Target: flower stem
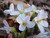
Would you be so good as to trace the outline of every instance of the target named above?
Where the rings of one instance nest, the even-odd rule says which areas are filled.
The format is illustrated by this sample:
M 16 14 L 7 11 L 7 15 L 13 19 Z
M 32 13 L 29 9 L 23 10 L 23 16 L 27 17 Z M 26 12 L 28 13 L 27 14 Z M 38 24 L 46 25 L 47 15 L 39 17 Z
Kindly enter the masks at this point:
M 15 38 L 17 38 L 17 32 L 14 32 Z
M 18 15 L 15 15 L 14 18 L 17 18 Z
M 34 13 L 30 16 L 33 16 L 35 13 L 35 11 L 32 12 Z
M 13 32 L 15 36 L 15 38 L 17 38 L 17 32 L 15 27 L 13 26 L 11 30 L 11 32 Z
M 22 32 L 22 38 L 24 38 L 25 37 L 26 29 Z
M 34 29 L 35 27 L 34 31 L 37 32 L 37 29 L 38 27 L 34 19 L 33 18 L 33 22 L 35 23 Z
M 35 13 L 36 9 L 35 8 L 32 12 L 34 13 L 29 17 L 33 17 L 33 16 Z
M 24 15 L 26 16 L 30 14 L 28 13 L 26 14 Z

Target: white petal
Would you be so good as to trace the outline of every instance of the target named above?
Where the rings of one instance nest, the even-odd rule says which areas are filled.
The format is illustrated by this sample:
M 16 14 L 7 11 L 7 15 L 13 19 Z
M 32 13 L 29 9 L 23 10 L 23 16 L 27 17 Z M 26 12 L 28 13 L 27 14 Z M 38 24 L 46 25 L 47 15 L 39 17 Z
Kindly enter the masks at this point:
M 48 22 L 43 20 L 42 20 L 39 24 L 45 27 L 48 27 Z
M 17 7 L 19 11 L 23 9 L 24 9 L 23 6 L 23 4 L 21 3 L 17 5 Z
M 18 18 L 17 16 L 16 21 L 21 24 L 23 23 L 23 19 L 19 17 Z
M 20 31 L 24 31 L 26 27 L 27 26 L 21 25 L 20 24 L 19 29 Z
M 40 33 L 38 34 L 39 36 L 46 35 L 49 33 L 47 32 L 43 33 Z
M 6 27 L 9 27 L 9 25 L 6 20 L 3 20 L 3 24 L 4 23 Z
M 35 25 L 35 23 L 30 21 L 27 22 L 27 27 L 29 28 L 33 28 Z
M 34 19 L 37 24 L 38 18 L 39 17 L 35 17 Z
M 37 7 L 34 5 L 32 5 L 33 10 L 35 8 Z
M 39 37 L 43 37 L 44 38 L 45 37 L 46 38 L 46 35 L 49 33 L 47 32 L 43 33 L 40 33 L 36 36 Z
M 37 10 L 34 12 L 39 13 L 40 10 Z
M 25 14 L 23 14 L 25 13 L 21 14 L 18 16 L 22 19 L 26 18 L 25 17 Z
M 7 29 L 6 33 L 7 31 L 7 34 L 11 34 L 10 33 Z
M 24 20 L 25 16 L 24 14 L 20 14 L 16 19 L 17 22 L 21 24 L 22 22 L 23 24 L 23 18 Z
M 42 9 L 41 8 L 40 13 L 44 13 L 44 10 Z
M 28 13 L 32 11 L 33 10 L 31 6 L 30 8 L 26 8 L 24 11 L 24 13 Z
M 44 19 L 48 18 L 48 13 L 45 13 L 44 10 L 41 10 L 39 14 L 38 15 L 39 19 Z
M 9 14 L 11 13 L 11 10 L 4 10 L 4 13 Z
M 44 33 L 45 32 L 44 27 L 39 24 L 38 23 L 38 27 L 41 33 Z
M 28 4 L 26 5 L 30 6 L 32 5 Z
M 0 28 L 0 30 L 6 30 L 4 28 Z
M 10 10 L 14 11 L 14 5 L 15 4 L 11 3 L 9 9 Z
M 12 15 L 19 15 L 21 13 L 18 11 L 13 11 L 9 14 Z
M 8 35 L 10 32 L 10 28 L 8 27 L 4 27 L 4 28 L 6 31 Z
M 24 20 L 26 21 L 30 21 L 30 16 L 26 16 Z

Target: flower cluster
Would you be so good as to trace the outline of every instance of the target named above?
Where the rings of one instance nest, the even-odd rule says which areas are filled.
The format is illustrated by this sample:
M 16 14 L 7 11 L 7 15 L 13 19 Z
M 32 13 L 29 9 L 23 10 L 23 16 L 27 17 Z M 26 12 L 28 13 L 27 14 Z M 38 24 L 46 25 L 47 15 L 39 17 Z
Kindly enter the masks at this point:
M 48 27 L 48 22 L 46 21 L 44 19 L 48 18 L 48 14 L 43 9 L 39 10 L 37 9 L 37 7 L 34 5 L 31 6 L 31 5 L 29 5 L 29 8 L 24 8 L 22 3 L 21 3 L 17 5 L 17 10 L 15 10 L 14 5 L 13 3 L 10 4 L 10 6 L 8 10 L 4 10 L 4 13 L 9 14 L 13 16 L 17 15 L 16 20 L 20 25 L 19 25 L 19 29 L 20 31 L 24 31 L 26 28 L 33 28 L 35 26 L 35 23 L 36 23 L 41 33 L 44 33 L 45 32 L 44 27 Z M 6 30 L 8 34 L 9 33 L 11 29 L 11 27 L 9 27 L 8 23 L 6 22 L 6 20 L 3 21 L 4 24 L 5 24 L 5 27 L 4 28 L 0 28 L 1 30 Z M 31 15 L 33 17 L 36 11 L 37 15 L 35 18 L 34 17 L 32 21 L 30 21 Z M 32 12 L 32 14 L 29 13 Z M 33 20 L 35 20 L 33 21 Z M 30 14 L 30 15 L 29 14 Z M 34 22 L 35 21 L 35 22 Z

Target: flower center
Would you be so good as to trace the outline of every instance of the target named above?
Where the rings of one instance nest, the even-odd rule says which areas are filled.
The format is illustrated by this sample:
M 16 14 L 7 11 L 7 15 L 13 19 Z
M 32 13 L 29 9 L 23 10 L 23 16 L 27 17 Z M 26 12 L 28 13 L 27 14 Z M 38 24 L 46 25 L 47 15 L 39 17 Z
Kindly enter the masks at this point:
M 39 20 L 39 21 L 36 22 L 38 23 L 42 21 L 43 20 Z
M 22 10 L 20 10 L 21 14 L 23 14 L 25 12 Z
M 24 23 L 22 24 L 26 26 L 28 24 L 26 22 L 22 22 Z

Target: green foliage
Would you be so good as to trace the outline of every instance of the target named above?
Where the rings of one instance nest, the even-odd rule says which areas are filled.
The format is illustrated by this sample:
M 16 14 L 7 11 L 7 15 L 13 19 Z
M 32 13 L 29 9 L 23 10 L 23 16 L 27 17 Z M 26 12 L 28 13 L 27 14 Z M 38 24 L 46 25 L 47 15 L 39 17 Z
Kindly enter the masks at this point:
M 0 17 L 5 17 L 5 15 L 1 9 L 0 10 Z
M 15 28 L 16 27 L 12 27 L 11 32 L 13 32 L 15 36 L 15 38 L 17 38 L 17 32 Z
M 37 32 L 37 29 L 38 27 L 36 23 L 35 25 L 34 29 L 35 27 L 34 31 Z
M 17 31 L 13 32 L 15 36 L 15 38 L 17 38 L 17 32 L 15 32 Z
M 14 18 L 17 18 L 18 15 L 15 15 Z

